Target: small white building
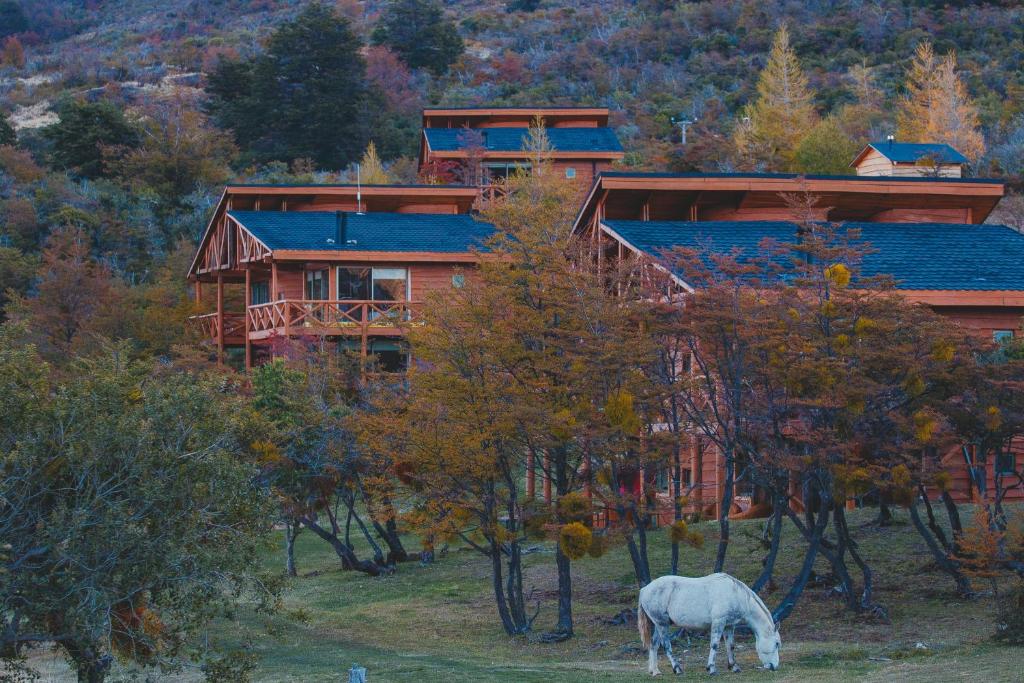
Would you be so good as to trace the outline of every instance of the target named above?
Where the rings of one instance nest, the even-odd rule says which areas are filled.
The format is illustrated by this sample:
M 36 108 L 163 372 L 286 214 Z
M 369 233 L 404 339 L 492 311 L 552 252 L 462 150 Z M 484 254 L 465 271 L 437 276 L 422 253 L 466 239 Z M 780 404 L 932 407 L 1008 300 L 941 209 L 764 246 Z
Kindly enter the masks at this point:
M 949 145 L 940 143 L 910 143 L 890 140 L 883 142 L 873 142 L 868 144 L 857 156 L 851 164 L 858 176 L 946 177 L 963 177 L 963 167 L 968 161 L 963 155 Z

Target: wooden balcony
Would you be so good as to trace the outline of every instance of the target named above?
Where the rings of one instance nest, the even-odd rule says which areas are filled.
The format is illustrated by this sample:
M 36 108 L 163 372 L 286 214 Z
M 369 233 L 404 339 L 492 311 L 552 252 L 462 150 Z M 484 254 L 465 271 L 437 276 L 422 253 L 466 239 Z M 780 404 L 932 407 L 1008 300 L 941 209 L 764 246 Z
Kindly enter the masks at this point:
M 245 317 L 243 313 L 225 312 L 223 316 L 224 322 L 223 338 L 225 345 L 235 346 L 244 344 L 245 338 Z M 216 312 L 207 314 L 189 317 L 189 323 L 203 338 L 216 342 L 219 337 L 219 318 Z
M 307 335 L 324 336 L 402 336 L 407 325 L 414 324 L 414 311 L 417 304 L 408 301 L 354 300 L 281 300 L 273 302 L 250 306 L 247 313 L 249 339 L 254 341 L 276 336 L 303 336 Z

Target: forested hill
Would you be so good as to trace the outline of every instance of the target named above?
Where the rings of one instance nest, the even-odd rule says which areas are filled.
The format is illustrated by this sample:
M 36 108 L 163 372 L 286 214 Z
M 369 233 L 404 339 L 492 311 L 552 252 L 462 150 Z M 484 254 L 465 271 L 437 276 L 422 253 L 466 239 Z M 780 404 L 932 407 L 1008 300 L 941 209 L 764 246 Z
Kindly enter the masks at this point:
M 1004 176 L 1015 189 L 1024 173 L 1024 12 L 1018 2 L 941 3 L 912 0 L 640 2 L 564 0 L 339 0 L 317 4 L 301 0 L 0 0 L 0 306 L 4 316 L 34 321 L 48 310 L 40 298 L 56 263 L 71 260 L 93 273 L 87 281 L 116 293 L 136 318 L 103 318 L 101 309 L 82 313 L 106 336 L 141 338 L 152 351 L 167 350 L 174 335 L 154 336 L 145 318 L 173 307 L 185 314 L 183 273 L 219 188 L 227 181 L 298 182 L 347 180 L 361 158 L 364 182 L 430 182 L 416 166 L 423 106 L 605 105 L 626 151 L 626 169 L 683 171 L 780 170 L 814 173 L 848 173 L 848 163 L 865 142 L 893 133 L 901 140 L 950 142 L 971 158 L 970 174 Z M 1024 226 L 1020 199 L 1011 196 L 996 219 Z M 685 146 L 672 119 L 691 119 Z
M 724 164 L 722 145 L 740 108 L 751 99 L 776 28 L 785 22 L 814 94 L 814 103 L 822 114 L 856 100 L 864 68 L 885 98 L 896 96 L 917 42 L 930 39 L 939 55 L 955 50 L 962 76 L 979 109 L 990 156 L 1017 174 L 1024 129 L 1024 15 L 1018 2 L 930 2 L 922 0 L 837 0 L 820 2 L 738 1 L 687 2 L 661 1 L 472 0 L 442 3 L 465 41 L 466 50 L 441 77 L 372 59 L 387 81 L 407 98 L 393 114 L 409 116 L 424 104 L 596 104 L 610 107 L 633 164 L 645 167 L 706 167 Z M 3 98 L 8 109 L 55 98 L 61 93 L 120 83 L 133 86 L 167 84 L 169 75 L 208 72 L 220 57 L 251 56 L 277 24 L 294 16 L 307 3 L 293 0 L 91 0 L 1 0 L 0 5 L 23 7 L 26 68 L 5 71 Z M 368 43 L 386 2 L 341 0 L 331 4 L 351 20 L 357 34 Z M 391 133 L 398 138 L 376 140 L 386 158 L 415 152 L 409 126 L 395 125 Z M 689 153 L 680 152 L 670 117 L 682 115 L 698 121 Z M 888 132 L 889 122 L 881 120 L 873 133 Z M 185 76 L 177 81 L 189 85 L 202 82 Z M 9 19 L 18 13 L 9 9 L 1 14 Z M 999 147 L 1016 141 L 1012 151 Z

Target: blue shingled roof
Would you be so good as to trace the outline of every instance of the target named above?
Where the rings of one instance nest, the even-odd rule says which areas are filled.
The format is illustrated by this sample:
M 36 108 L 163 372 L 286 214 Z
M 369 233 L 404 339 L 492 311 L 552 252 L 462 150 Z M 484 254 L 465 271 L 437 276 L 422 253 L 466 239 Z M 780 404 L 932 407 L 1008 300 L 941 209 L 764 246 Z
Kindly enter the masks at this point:
M 962 154 L 947 144 L 935 143 L 924 143 L 886 142 L 872 142 L 868 145 L 890 160 L 897 163 L 916 163 L 923 159 L 929 159 L 939 163 L 967 163 L 968 161 Z
M 486 240 L 495 233 L 493 226 L 464 214 L 345 213 L 345 244 L 338 244 L 338 214 L 330 212 L 229 211 L 228 215 L 236 220 L 271 250 L 320 250 L 465 253 L 474 248 L 482 249 Z
M 530 129 L 523 127 L 474 128 L 472 134 L 461 128 L 427 128 L 423 130 L 432 151 L 457 151 L 467 148 L 473 141 L 478 131 L 483 137 L 484 147 L 489 151 L 513 152 L 523 150 Z M 567 127 L 565 128 L 548 128 L 546 132 L 552 147 L 558 152 L 622 152 L 622 147 L 613 129 L 605 127 Z
M 842 227 L 860 229 L 860 241 L 867 243 L 874 252 L 864 255 L 861 270 L 863 276 L 891 275 L 900 289 L 951 290 L 1024 290 L 1024 235 L 1006 226 L 992 225 L 929 223 L 847 223 Z M 771 238 L 782 244 L 795 242 L 797 225 L 786 222 L 684 222 L 605 220 L 604 224 L 636 248 L 656 256 L 676 247 L 706 248 L 723 254 L 735 250 L 751 256 L 761 253 L 759 245 L 764 238 Z

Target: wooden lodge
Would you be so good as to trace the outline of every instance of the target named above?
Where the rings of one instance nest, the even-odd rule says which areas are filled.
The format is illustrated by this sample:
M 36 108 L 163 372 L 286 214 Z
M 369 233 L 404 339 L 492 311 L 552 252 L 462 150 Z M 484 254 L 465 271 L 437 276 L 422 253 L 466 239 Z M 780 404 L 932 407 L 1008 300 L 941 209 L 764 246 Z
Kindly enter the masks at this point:
M 353 351 L 381 371 L 402 371 L 409 359 L 402 341 L 404 325 L 414 324 L 418 305 L 428 291 L 462 286 L 467 268 L 472 268 L 492 228 L 468 215 L 479 190 L 460 186 L 297 186 L 233 185 L 226 187 L 203 236 L 187 277 L 195 283 L 196 301 L 213 311 L 191 319 L 223 362 L 229 355 L 246 368 L 271 354 L 274 341 L 308 336 Z
M 955 149 L 945 144 L 911 143 L 897 142 L 891 140 L 884 142 L 871 142 L 859 153 L 850 166 L 855 169 L 857 176 L 932 177 L 959 178 L 963 176 L 963 168 L 969 161 Z
M 758 244 L 763 237 L 775 236 L 780 242 L 791 241 L 797 228 L 794 222 L 808 219 L 804 207 L 796 208 L 785 197 L 809 193 L 817 199 L 812 219 L 855 225 L 876 253 L 866 255 L 861 267 L 864 274 L 888 274 L 895 278 L 898 291 L 912 301 L 923 303 L 981 335 L 1000 340 L 1019 334 L 1024 307 L 1024 235 L 1006 226 L 982 224 L 1005 192 L 1002 182 L 992 180 L 928 177 L 803 177 L 781 174 L 650 174 L 604 173 L 596 180 L 579 213 L 573 230 L 593 242 L 597 267 L 610 267 L 629 258 L 640 264 L 678 246 L 695 248 L 708 245 L 725 252 Z M 707 440 L 694 435 L 683 457 L 681 490 L 689 490 L 695 508 L 715 516 L 723 487 L 721 458 Z M 971 453 L 958 447 L 944 457 L 944 463 L 954 475 L 953 498 L 966 502 L 971 490 L 966 459 Z M 766 506 L 756 504 L 758 493 L 749 482 L 738 481 L 735 516 L 760 516 L 768 513 Z M 668 500 L 679 494 L 663 481 L 657 492 L 666 501 L 665 518 L 672 519 Z M 996 468 L 1015 470 L 1015 462 L 988 463 L 988 487 L 992 488 Z M 636 486 L 655 485 L 654 480 L 640 476 Z M 1007 498 L 1023 498 L 1024 492 L 1017 487 Z
M 480 166 L 470 184 L 489 186 L 499 181 L 517 168 L 530 168 L 530 155 L 525 149 L 529 128 L 538 117 L 543 120 L 551 147 L 551 161 L 557 171 L 585 186 L 590 184 L 597 175 L 625 156 L 616 134 L 608 125 L 609 111 L 605 108 L 551 107 L 529 108 L 460 108 L 426 109 L 423 113 L 423 128 L 420 150 L 420 167 L 424 168 L 437 162 L 452 162 L 464 166 L 472 162 Z

